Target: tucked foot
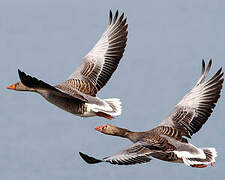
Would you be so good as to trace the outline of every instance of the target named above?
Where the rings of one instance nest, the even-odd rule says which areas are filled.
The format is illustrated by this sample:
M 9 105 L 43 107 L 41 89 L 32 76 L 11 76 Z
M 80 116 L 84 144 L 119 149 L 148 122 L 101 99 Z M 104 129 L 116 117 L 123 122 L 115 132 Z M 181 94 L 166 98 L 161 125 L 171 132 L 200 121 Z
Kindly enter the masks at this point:
M 112 117 L 112 116 L 102 112 L 97 112 L 96 115 L 102 117 L 106 118 L 107 119 L 111 120 L 115 117 Z
M 194 165 L 190 165 L 191 167 L 200 168 L 204 168 L 208 166 L 204 164 L 195 164 Z
M 214 166 L 215 162 L 211 162 L 211 166 L 214 167 L 215 167 L 215 164 Z

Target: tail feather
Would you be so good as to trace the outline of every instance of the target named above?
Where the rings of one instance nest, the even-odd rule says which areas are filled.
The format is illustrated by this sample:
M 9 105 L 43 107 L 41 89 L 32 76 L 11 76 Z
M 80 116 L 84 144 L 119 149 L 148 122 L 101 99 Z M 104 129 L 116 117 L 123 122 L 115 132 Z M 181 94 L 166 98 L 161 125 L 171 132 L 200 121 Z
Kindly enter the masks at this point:
M 105 112 L 108 114 L 112 116 L 117 116 L 121 115 L 122 111 L 122 108 L 120 99 L 116 98 L 111 98 L 109 99 L 104 99 L 104 100 L 112 109 L 112 111 L 110 112 Z
M 116 98 L 110 98 L 112 99 L 107 99 L 101 100 L 103 105 L 91 104 L 86 103 L 87 107 L 87 112 L 86 116 L 89 116 L 88 112 L 98 116 L 106 118 L 110 120 L 111 120 L 116 116 L 117 116 L 121 115 L 122 109 L 121 103 L 120 99 Z
M 187 158 L 182 158 L 184 163 L 189 166 L 196 167 L 205 167 L 210 164 L 216 163 L 214 162 L 216 161 L 215 158 L 217 157 L 217 153 L 215 149 L 216 148 L 199 148 L 200 150 L 204 152 L 205 156 L 205 158 L 193 157 L 195 156 Z M 205 164 L 206 166 L 204 166 Z
M 95 112 L 98 116 L 100 116 L 104 117 L 108 119 L 112 119 L 113 117 L 121 115 L 122 109 L 121 103 L 120 99 L 116 98 L 112 98 L 108 99 L 105 99 L 103 100 L 106 105 L 105 104 L 105 108 L 104 106 L 99 106 L 91 108 L 91 110 Z

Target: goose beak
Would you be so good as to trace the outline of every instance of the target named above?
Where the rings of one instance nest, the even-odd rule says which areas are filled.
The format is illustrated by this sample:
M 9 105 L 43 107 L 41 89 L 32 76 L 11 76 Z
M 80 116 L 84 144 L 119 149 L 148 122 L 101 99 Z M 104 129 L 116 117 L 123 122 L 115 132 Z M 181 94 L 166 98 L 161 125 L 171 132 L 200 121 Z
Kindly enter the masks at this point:
M 6 88 L 9 89 L 16 90 L 16 85 L 14 84 L 11 85 Z
M 98 131 L 101 132 L 102 132 L 102 127 L 104 126 L 99 126 L 94 129 Z

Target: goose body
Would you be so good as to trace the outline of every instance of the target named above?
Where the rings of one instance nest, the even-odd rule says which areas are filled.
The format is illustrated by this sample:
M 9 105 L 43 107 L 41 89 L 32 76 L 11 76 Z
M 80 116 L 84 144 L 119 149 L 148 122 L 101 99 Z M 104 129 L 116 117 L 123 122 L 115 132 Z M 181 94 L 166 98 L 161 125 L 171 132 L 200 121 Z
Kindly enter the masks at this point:
M 142 132 L 133 132 L 129 130 L 107 124 L 96 128 L 95 129 L 105 134 L 126 138 L 132 141 L 133 145 L 111 156 L 101 159 L 97 159 L 80 152 L 81 157 L 88 163 L 93 164 L 101 162 L 108 162 L 112 164 L 125 165 L 130 165 L 132 164 L 149 162 L 152 157 L 165 161 L 177 163 L 183 163 L 191 167 L 202 168 L 214 163 L 217 155 L 215 148 L 198 148 L 188 142 L 187 138 L 191 138 L 193 134 L 198 132 L 203 125 L 208 119 L 212 112 L 220 96 L 222 85 L 224 80 L 223 77 L 222 68 L 220 68 L 214 76 L 208 80 L 205 79 L 211 67 L 212 61 L 210 60 L 206 70 L 205 67 L 205 62 L 202 60 L 202 72 L 199 80 L 191 91 L 176 105 L 174 109 L 168 117 L 162 121 L 160 125 L 148 131 Z
M 98 91 L 103 88 L 117 68 L 125 50 L 127 39 L 127 24 L 123 13 L 118 19 L 118 11 L 116 12 L 114 18 L 111 11 L 110 12 L 108 26 L 100 39 L 93 48 L 83 59 L 81 63 L 73 73 L 69 77 L 66 81 L 60 84 L 53 86 L 45 82 L 34 77 L 32 77 L 19 70 L 18 73 L 21 81 L 10 86 L 7 88 L 19 91 L 29 91 L 38 93 L 43 96 L 46 100 L 64 110 L 71 113 L 82 117 L 99 116 L 110 119 L 121 114 L 121 103 L 119 99 L 115 98 L 105 99 L 101 99 L 96 96 Z

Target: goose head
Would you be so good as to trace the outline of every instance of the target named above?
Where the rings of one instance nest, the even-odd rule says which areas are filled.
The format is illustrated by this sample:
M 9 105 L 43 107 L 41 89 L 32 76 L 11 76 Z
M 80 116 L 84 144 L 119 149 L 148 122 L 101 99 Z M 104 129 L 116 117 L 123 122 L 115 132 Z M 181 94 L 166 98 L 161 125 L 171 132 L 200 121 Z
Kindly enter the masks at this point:
M 109 124 L 104 124 L 106 125 L 99 126 L 94 129 L 100 132 L 108 135 L 121 136 L 123 136 L 121 137 L 128 135 L 126 134 L 130 132 L 129 130 L 114 126 Z
M 102 133 L 110 135 L 116 134 L 115 133 L 117 129 L 118 128 L 109 124 L 104 124 L 106 125 L 99 126 L 94 129 Z
M 19 91 L 32 91 L 32 88 L 30 88 L 26 86 L 20 81 L 21 82 L 18 82 L 7 87 L 9 89 Z
M 20 81 L 9 86 L 7 88 L 12 90 L 21 91 L 35 91 L 35 89 L 33 88 L 31 88 L 27 86 L 22 83 L 25 78 L 26 81 L 30 81 L 33 79 L 29 76 L 28 76 L 23 72 L 18 69 L 18 71 L 19 77 L 21 81 Z

